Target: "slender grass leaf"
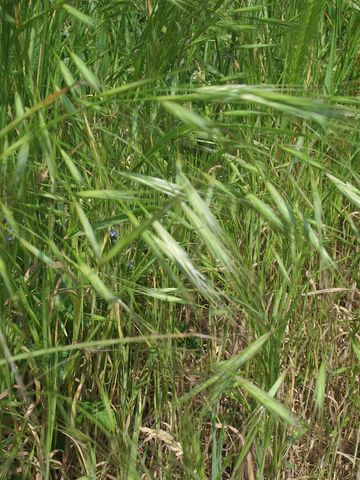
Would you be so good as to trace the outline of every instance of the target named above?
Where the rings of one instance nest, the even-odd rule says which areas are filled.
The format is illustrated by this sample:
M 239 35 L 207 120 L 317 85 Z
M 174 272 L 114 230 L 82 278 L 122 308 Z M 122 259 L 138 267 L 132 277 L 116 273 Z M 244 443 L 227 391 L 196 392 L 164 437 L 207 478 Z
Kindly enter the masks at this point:
M 28 161 L 29 153 L 29 145 L 28 141 L 25 141 L 21 146 L 18 152 L 17 158 L 16 171 L 16 175 L 19 180 L 20 180 L 25 171 L 26 166 Z
M 83 180 L 80 172 L 73 161 L 67 153 L 62 149 L 61 150 L 61 154 L 72 176 L 74 180 L 79 186 L 81 185 Z
M 234 265 L 234 261 L 229 253 L 223 244 L 220 237 L 213 232 L 204 221 L 204 218 L 200 218 L 196 213 L 185 204 L 183 202 L 182 208 L 190 222 L 195 228 L 202 239 L 215 258 L 221 262 L 227 269 L 229 271 L 233 270 Z
M 41 101 L 29 109 L 26 110 L 22 116 L 16 118 L 0 131 L 0 138 L 4 137 L 10 131 L 20 124 L 25 120 L 43 108 L 54 103 L 58 99 L 69 91 L 69 87 L 65 87 L 51 94 Z
M 343 115 L 338 111 L 320 102 L 315 102 L 310 99 L 283 94 L 278 92 L 274 89 L 267 89 L 256 87 L 250 87 L 246 85 L 230 85 L 220 86 L 219 85 L 202 87 L 195 90 L 194 99 L 201 99 L 211 101 L 221 101 L 232 102 L 242 100 L 260 105 L 266 106 L 285 113 L 313 120 L 323 125 L 325 117 L 342 117 Z M 189 101 L 193 98 L 189 94 Z M 181 101 L 185 100 L 183 95 Z M 171 98 L 162 98 L 166 100 Z
M 84 211 L 78 202 L 74 202 L 77 214 L 84 230 L 85 234 L 89 241 L 92 247 L 96 257 L 99 260 L 101 257 L 101 250 L 92 227 Z
M 122 201 L 135 200 L 139 198 L 139 192 L 135 192 L 112 190 L 104 190 L 98 189 L 100 190 L 94 190 L 80 191 L 76 193 L 77 196 L 83 198 L 88 198 L 108 200 Z
M 275 249 L 276 248 L 272 248 L 274 256 L 280 268 L 280 270 L 282 273 L 287 283 L 290 284 L 291 282 L 287 269 L 285 267 L 284 263 L 282 259 Z
M 204 275 L 197 270 L 191 261 L 188 255 L 185 251 L 164 228 L 158 221 L 154 221 L 154 227 L 159 236 L 160 237 L 152 237 L 156 244 L 169 259 L 180 267 L 195 287 L 207 297 L 213 298 L 217 296 L 215 292 Z
M 187 401 L 194 397 L 203 391 L 216 383 L 220 383 L 220 388 L 222 388 L 223 384 L 227 383 L 228 379 L 238 374 L 239 368 L 256 355 L 260 351 L 271 335 L 271 333 L 266 333 L 249 345 L 239 354 L 228 360 L 220 362 L 216 367 L 216 374 L 211 377 L 207 380 L 194 388 L 189 392 L 179 399 L 180 403 Z
M 290 226 L 295 225 L 295 219 L 293 213 L 287 204 L 284 198 L 272 184 L 271 182 L 267 181 L 265 183 L 268 190 L 281 215 L 285 222 Z
M 259 4 L 261 5 L 257 5 L 245 7 L 236 8 L 231 11 L 234 13 L 246 13 L 260 11 L 265 7 L 268 5 L 266 4 Z
M 144 79 L 146 80 L 141 80 L 133 82 L 127 83 L 123 85 L 101 92 L 101 97 L 105 97 L 118 96 L 119 94 L 126 93 L 129 91 L 134 90 L 147 84 L 148 83 L 153 82 L 153 79 Z
M 12 284 L 12 283 L 6 269 L 5 263 L 1 257 L 0 255 L 0 275 L 3 279 L 5 285 L 10 295 L 12 295 L 14 294 L 14 290 Z
M 13 215 L 11 211 L 5 204 L 1 203 L 0 203 L 4 216 L 8 224 L 9 225 L 16 236 L 19 236 L 20 234 L 19 228 L 17 223 L 15 220 Z
M 135 286 L 134 289 L 136 292 L 142 295 L 171 303 L 188 304 L 188 301 L 172 294 L 173 293 L 178 291 L 178 288 L 148 288 L 139 286 Z
M 119 172 L 122 176 L 129 179 L 165 194 L 171 196 L 178 196 L 181 192 L 178 186 L 174 183 L 168 181 L 164 179 L 137 174 L 133 174 L 124 172 Z
M 62 7 L 65 11 L 78 20 L 82 23 L 90 27 L 94 27 L 94 22 L 92 18 L 75 8 L 74 6 L 66 4 L 63 4 Z
M 15 92 L 15 107 L 16 117 L 21 117 L 23 116 L 25 111 L 24 108 L 20 95 L 18 92 Z
M 345 183 L 340 180 L 334 176 L 327 173 L 326 175 L 337 188 L 358 208 L 360 208 L 360 192 L 357 188 L 352 185 L 348 183 Z
M 250 428 L 240 452 L 234 468 L 235 473 L 244 460 L 250 449 L 255 440 L 256 435 L 258 431 L 262 430 L 263 426 L 262 420 L 264 412 L 264 406 L 260 406 L 252 413 L 252 420 L 250 423 Z M 285 380 L 286 374 L 282 373 L 275 383 L 271 388 L 268 393 L 270 397 L 274 397 L 278 391 Z
M 81 272 L 84 276 L 91 284 L 96 292 L 109 303 L 113 303 L 118 301 L 118 297 L 111 291 L 99 277 L 95 271 L 85 264 L 81 262 L 78 266 Z
M 309 165 L 317 168 L 320 170 L 324 170 L 324 166 L 312 158 L 300 151 L 280 145 L 279 147 L 284 151 L 288 153 L 297 159 Z
M 173 102 L 168 102 L 166 101 L 161 103 L 167 111 L 172 114 L 180 120 L 185 124 L 193 128 L 197 128 L 201 130 L 208 130 L 210 126 L 210 121 L 201 116 L 193 111 Z
M 237 384 L 241 387 L 248 393 L 267 410 L 274 415 L 280 418 L 290 425 L 294 426 L 297 425 L 298 421 L 286 407 L 282 403 L 275 399 L 269 394 L 246 379 L 242 377 L 237 377 Z
M 40 110 L 38 113 L 40 129 L 40 134 L 42 138 L 42 144 L 43 154 L 46 161 L 50 177 L 53 184 L 55 183 L 58 173 L 57 165 L 55 159 L 51 136 L 43 114 Z
M 245 198 L 253 208 L 263 216 L 272 226 L 278 228 L 276 229 L 283 230 L 283 223 L 276 214 L 274 210 L 267 204 L 254 195 L 252 194 L 247 194 Z
M 252 110 L 230 110 L 232 111 L 227 111 L 223 112 L 223 115 L 226 116 L 242 116 L 240 117 L 246 116 L 244 117 L 251 116 L 260 116 L 267 115 L 267 112 L 256 111 Z
M 85 81 L 97 92 L 101 91 L 100 90 L 101 85 L 99 81 L 95 75 L 91 71 L 87 66 L 84 61 L 80 58 L 74 53 L 70 51 L 70 55 L 74 63 L 77 67 Z
M 74 86 L 76 83 L 76 81 L 73 76 L 69 69 L 63 61 L 59 60 L 59 64 L 61 72 L 67 86 L 70 88 L 74 87 Z
M 353 341 L 352 343 L 352 347 L 355 354 L 359 362 L 360 362 L 360 344 L 357 342 Z
M 97 384 L 100 392 L 102 403 L 101 417 L 99 419 L 104 425 L 110 433 L 114 433 L 116 428 L 116 421 L 114 411 L 111 405 L 111 402 L 106 391 L 106 390 L 100 381 L 98 381 Z
M 21 145 L 28 144 L 32 138 L 32 134 L 28 132 L 15 142 L 5 148 L 0 154 L 0 160 L 6 159 L 7 158 L 17 150 L 23 146 Z
M 228 360 L 223 361 L 218 363 L 216 369 L 219 373 L 222 372 L 226 375 L 234 374 L 237 373 L 239 368 L 248 361 L 256 355 L 262 348 L 271 336 L 271 332 L 268 332 L 257 339 L 249 345 L 239 354 Z
M 312 228 L 308 222 L 304 219 L 305 232 L 306 232 L 310 241 L 310 242 L 314 248 L 318 251 L 320 255 L 326 263 L 330 266 L 336 267 L 332 259 L 325 248 L 317 235 Z
M 323 409 L 324 405 L 325 396 L 326 382 L 327 375 L 326 370 L 326 362 L 323 361 L 320 366 L 316 382 L 315 391 L 315 404 L 318 411 L 320 411 Z
M 38 249 L 38 248 L 31 244 L 26 240 L 22 238 L 19 239 L 19 240 L 22 246 L 25 248 L 33 255 L 39 260 L 46 264 L 47 265 L 52 268 L 57 268 L 59 267 L 59 263 L 53 260 L 44 253 Z
M 198 215 L 201 219 L 210 229 L 220 237 L 221 235 L 221 229 L 219 224 L 215 218 L 206 202 L 202 198 L 185 175 L 183 173 L 179 164 L 178 163 L 177 176 L 177 183 L 181 189 L 186 199 L 191 205 L 193 209 Z

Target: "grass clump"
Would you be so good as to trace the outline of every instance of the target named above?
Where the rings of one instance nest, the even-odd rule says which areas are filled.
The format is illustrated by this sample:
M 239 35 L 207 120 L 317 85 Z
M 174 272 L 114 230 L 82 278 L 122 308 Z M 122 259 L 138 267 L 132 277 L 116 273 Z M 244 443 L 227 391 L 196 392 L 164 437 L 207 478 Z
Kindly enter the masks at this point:
M 359 56 L 360 14 L 354 1 L 241 2 L 236 0 L 126 0 L 111 2 L 64 2 L 32 0 L 26 3 L 2 1 L 0 35 L 0 212 L 0 478 L 73 479 L 352 479 L 359 475 L 359 240 Z

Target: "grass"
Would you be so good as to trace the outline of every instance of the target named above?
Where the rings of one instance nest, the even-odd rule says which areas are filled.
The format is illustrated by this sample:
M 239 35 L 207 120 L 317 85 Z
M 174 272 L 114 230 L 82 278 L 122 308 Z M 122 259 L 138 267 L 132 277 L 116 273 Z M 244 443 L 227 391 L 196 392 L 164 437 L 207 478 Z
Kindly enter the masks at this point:
M 360 475 L 359 312 L 360 165 L 359 160 L 359 58 L 360 14 L 356 1 L 289 1 L 188 0 L 44 1 L 10 2 L 3 0 L 0 5 L 0 200 L 0 479 L 212 479 L 355 479 Z

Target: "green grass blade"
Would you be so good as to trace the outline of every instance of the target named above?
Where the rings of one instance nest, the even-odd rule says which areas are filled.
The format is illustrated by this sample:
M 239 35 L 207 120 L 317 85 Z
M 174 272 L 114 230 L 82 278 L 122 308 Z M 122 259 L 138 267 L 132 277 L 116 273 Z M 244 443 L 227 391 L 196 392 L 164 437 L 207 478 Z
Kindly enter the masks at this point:
M 264 406 L 264 408 L 290 425 L 296 426 L 298 422 L 296 418 L 292 414 L 284 405 L 275 399 L 266 392 L 247 380 L 247 379 L 241 377 L 237 377 L 237 384 L 241 387 L 255 399 L 259 403 Z

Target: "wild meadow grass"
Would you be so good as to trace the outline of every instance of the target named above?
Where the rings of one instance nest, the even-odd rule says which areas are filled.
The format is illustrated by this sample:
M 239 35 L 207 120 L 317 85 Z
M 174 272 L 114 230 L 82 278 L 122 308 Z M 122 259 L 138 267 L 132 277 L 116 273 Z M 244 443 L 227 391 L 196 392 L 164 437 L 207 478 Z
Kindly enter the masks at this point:
M 360 338 L 359 330 L 360 146 L 359 116 L 360 40 L 360 9 L 357 0 L 269 0 L 117 0 L 111 1 L 4 0 L 0 1 L 0 479 L 128 479 L 255 480 L 266 479 L 360 479 L 359 382 Z

